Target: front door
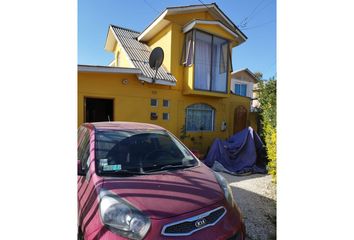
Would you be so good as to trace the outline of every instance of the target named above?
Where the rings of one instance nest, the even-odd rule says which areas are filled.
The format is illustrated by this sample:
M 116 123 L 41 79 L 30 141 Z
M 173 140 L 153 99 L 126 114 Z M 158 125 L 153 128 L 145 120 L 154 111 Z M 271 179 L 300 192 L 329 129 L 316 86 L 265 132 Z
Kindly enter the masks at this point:
M 234 116 L 234 133 L 236 133 L 242 130 L 247 127 L 247 109 L 243 106 L 239 106 L 235 109 Z
M 113 121 L 113 99 L 109 99 L 91 98 L 85 98 L 85 122 L 94 122 L 109 121 Z

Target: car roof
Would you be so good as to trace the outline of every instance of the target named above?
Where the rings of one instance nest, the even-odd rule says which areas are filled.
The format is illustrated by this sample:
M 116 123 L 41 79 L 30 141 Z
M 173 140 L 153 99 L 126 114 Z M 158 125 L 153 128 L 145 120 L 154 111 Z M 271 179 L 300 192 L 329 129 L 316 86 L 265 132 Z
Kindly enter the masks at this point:
M 115 122 L 102 122 L 84 123 L 83 125 L 89 128 L 93 128 L 99 130 L 104 130 L 102 129 L 111 130 L 165 130 L 165 129 L 159 126 L 152 124 L 136 122 L 135 122 L 113 121 Z

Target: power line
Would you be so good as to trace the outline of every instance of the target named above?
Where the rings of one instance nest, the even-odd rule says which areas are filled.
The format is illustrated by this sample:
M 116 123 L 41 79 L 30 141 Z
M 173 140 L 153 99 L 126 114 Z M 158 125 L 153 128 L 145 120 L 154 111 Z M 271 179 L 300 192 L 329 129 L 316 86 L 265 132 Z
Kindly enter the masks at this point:
M 269 21 L 261 24 L 249 27 L 241 28 L 239 29 L 242 30 L 247 30 L 256 28 L 263 27 L 263 26 L 271 23 L 276 22 L 275 18 L 274 20 Z
M 257 12 L 259 13 L 260 12 L 269 6 L 274 2 L 271 1 L 269 2 L 267 3 L 269 4 L 267 4 L 262 8 Z M 251 21 L 250 20 L 256 15 L 253 15 L 249 17 L 247 24 Z
M 200 0 L 197 0 L 202 4 L 208 9 L 210 8 L 205 4 L 203 4 L 205 3 Z
M 153 10 L 158 13 L 160 12 L 149 3 L 148 4 L 147 0 L 144 0 L 144 1 L 146 4 L 148 6 Z
M 253 9 L 251 13 L 247 16 L 240 22 L 239 27 L 242 27 L 247 24 L 246 22 L 248 19 L 257 9 L 264 1 L 265 0 L 261 0 L 257 6 Z
M 272 5 L 273 1 L 268 2 L 265 6 L 258 11 L 257 10 L 262 4 L 265 0 L 261 0 L 257 6 L 252 10 L 250 14 L 243 19 L 238 26 L 238 27 L 243 28 L 247 27 L 247 26 L 252 18 L 257 15 L 255 15 L 255 14 L 260 12 L 270 5 L 271 3 Z

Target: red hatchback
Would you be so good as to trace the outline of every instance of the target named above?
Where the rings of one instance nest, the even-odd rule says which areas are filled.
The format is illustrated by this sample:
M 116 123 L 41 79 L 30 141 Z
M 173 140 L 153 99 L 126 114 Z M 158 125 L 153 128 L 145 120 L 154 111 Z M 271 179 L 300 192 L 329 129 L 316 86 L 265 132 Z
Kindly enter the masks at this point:
M 167 239 L 181 239 L 240 240 L 245 238 L 244 226 L 240 212 L 234 200 L 230 187 L 224 178 L 210 169 L 202 163 L 174 136 L 166 130 L 156 125 L 130 122 L 103 122 L 99 123 L 87 123 L 80 126 L 78 133 L 78 239 L 144 239 L 148 240 Z

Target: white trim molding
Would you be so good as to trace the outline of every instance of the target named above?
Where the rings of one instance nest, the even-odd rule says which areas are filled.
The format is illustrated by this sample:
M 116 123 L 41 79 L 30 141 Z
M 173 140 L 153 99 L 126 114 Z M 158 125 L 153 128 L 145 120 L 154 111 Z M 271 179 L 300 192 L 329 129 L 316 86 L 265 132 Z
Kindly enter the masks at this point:
M 130 58 L 123 46 L 116 35 L 112 27 L 113 26 L 110 26 L 110 30 L 114 36 L 115 40 L 116 38 L 117 43 L 119 46 L 119 47 L 121 50 L 125 55 L 128 61 L 131 65 L 132 66 L 136 67 Z
M 188 6 L 174 7 L 166 8 L 164 12 L 163 12 L 138 36 L 138 41 L 148 41 L 165 26 L 171 22 L 165 19 L 166 16 L 177 14 L 189 13 L 201 11 L 209 11 L 209 13 L 226 24 L 229 25 L 228 29 L 233 29 L 231 30 L 240 36 L 242 40 L 241 43 L 247 40 L 247 38 L 237 27 L 219 8 L 215 3 L 210 4 L 202 5 L 192 5 Z
M 174 86 L 177 84 L 174 82 L 158 79 L 155 79 L 154 83 L 164 85 L 170 86 Z M 148 82 L 149 83 L 153 83 L 153 82 L 152 78 L 147 77 L 143 76 L 138 76 L 138 79 L 142 81 Z
M 133 68 L 125 68 L 117 67 L 103 66 L 85 65 L 78 65 L 78 71 L 81 72 L 91 72 L 110 73 L 116 73 L 135 74 L 141 74 L 141 72 L 139 69 Z
M 233 31 L 231 30 L 219 21 L 211 20 L 193 20 L 193 21 L 187 24 L 183 27 L 183 33 L 185 33 L 194 28 L 196 26 L 194 25 L 200 24 L 217 25 L 219 26 L 232 35 L 237 38 L 241 37 Z M 244 38 L 243 40 L 245 40 Z
M 137 39 L 139 41 L 143 41 L 147 40 L 148 36 L 147 36 L 150 32 L 150 31 L 156 27 L 157 26 L 162 24 L 159 24 L 164 22 L 163 21 L 165 17 L 168 12 L 167 8 L 161 15 L 142 32 L 140 34 Z M 161 29 L 169 23 L 169 21 L 165 20 L 166 22 L 163 24 L 162 25 L 164 26 L 160 26 L 159 29 L 161 28 Z

